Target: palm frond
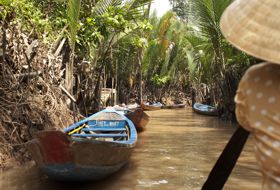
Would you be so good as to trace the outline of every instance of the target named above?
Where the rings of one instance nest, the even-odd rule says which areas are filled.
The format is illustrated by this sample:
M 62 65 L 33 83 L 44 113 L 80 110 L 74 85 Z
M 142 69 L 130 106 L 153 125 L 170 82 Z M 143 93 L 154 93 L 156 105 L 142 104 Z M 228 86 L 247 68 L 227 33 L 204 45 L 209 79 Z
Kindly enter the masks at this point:
M 70 35 L 72 46 L 75 43 L 76 35 L 78 27 L 79 19 L 80 10 L 81 4 L 81 0 L 69 0 L 68 3 L 68 8 L 67 13 L 69 24 Z
M 94 13 L 98 15 L 102 15 L 107 12 L 110 6 L 120 6 L 122 4 L 122 0 L 99 0 L 96 4 L 93 10 L 93 14 Z
M 142 17 L 142 19 L 144 15 L 148 15 L 149 9 L 147 9 L 153 1 L 151 0 L 127 0 L 123 5 L 128 7 L 128 11 L 126 16 L 133 19 L 138 17 Z
M 154 1 L 152 0 L 128 0 L 127 3 L 128 4 L 130 5 L 131 9 L 139 8 L 139 7 L 143 6 L 148 5 Z

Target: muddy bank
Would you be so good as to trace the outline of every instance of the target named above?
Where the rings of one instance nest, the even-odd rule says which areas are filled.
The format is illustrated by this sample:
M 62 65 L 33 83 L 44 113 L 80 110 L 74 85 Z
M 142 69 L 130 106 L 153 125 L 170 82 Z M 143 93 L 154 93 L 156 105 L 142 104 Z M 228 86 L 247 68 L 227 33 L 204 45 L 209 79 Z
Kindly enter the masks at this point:
M 37 131 L 52 128 L 60 128 L 73 123 L 73 115 L 66 104 L 67 96 L 60 90 L 59 85 L 63 85 L 64 82 L 60 73 L 63 67 L 61 57 L 53 55 L 46 46 L 35 39 L 31 39 L 23 33 L 21 31 L 18 25 L 10 23 L 0 35 L 0 46 L 2 51 L 0 51 L 0 145 L 0 168 L 7 168 L 25 163 L 30 159 L 25 147 L 25 143 L 32 138 Z M 1 22 L 0 27 L 4 27 Z

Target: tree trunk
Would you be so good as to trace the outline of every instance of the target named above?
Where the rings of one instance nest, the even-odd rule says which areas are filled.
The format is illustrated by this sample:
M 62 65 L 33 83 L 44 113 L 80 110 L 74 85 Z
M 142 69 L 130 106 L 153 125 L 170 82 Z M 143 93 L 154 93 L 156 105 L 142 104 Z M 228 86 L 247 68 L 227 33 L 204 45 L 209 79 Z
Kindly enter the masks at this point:
M 6 49 L 7 43 L 6 34 L 6 30 L 8 27 L 8 25 L 6 21 L 5 20 L 1 21 L 3 22 L 2 27 L 3 25 L 2 30 L 2 35 L 0 37 L 3 37 L 1 38 L 0 39 L 1 39 L 2 47 L 1 45 L 2 53 L 0 50 L 0 59 L 1 57 L 0 61 L 2 62 L 2 74 L 4 74 L 4 68 L 3 68 L 5 64 L 5 59 Z
M 66 88 L 68 92 L 72 94 L 73 92 L 73 75 L 74 59 L 74 49 L 72 48 L 69 62 L 70 63 L 66 64 L 65 83 L 65 88 Z
M 104 65 L 103 64 L 99 70 L 99 71 L 98 75 L 97 80 L 94 91 L 94 112 L 96 112 L 100 111 L 100 107 L 101 95 L 101 78 L 104 67 Z
M 138 51 L 138 62 L 140 75 L 139 76 L 139 82 L 140 96 L 139 95 L 140 99 L 140 103 L 142 103 L 143 99 L 142 97 L 143 93 L 142 84 L 142 68 L 141 64 L 142 60 L 143 48 L 140 48 Z

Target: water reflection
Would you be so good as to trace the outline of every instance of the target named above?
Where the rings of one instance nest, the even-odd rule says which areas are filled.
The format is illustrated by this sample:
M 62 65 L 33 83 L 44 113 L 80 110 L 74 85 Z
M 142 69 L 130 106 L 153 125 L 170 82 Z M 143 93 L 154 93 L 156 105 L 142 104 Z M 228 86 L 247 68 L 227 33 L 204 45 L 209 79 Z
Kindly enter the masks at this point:
M 200 189 L 213 165 L 236 127 L 232 124 L 218 120 L 214 117 L 201 116 L 193 113 L 191 110 L 184 109 L 182 110 L 162 110 L 147 113 L 152 117 L 146 131 L 140 133 L 138 143 L 129 163 L 117 173 L 102 181 L 83 183 L 66 183 L 50 181 L 44 176 L 33 166 L 17 169 L 0 174 L 0 189 L 15 190 L 60 190 L 64 189 L 71 190 L 140 190 L 144 189 L 161 190 L 198 190 Z M 231 190 L 238 190 L 242 189 L 251 190 L 256 190 L 261 189 L 261 181 L 259 169 L 256 165 L 254 155 L 251 148 L 252 141 L 250 138 L 229 180 L 224 189 Z

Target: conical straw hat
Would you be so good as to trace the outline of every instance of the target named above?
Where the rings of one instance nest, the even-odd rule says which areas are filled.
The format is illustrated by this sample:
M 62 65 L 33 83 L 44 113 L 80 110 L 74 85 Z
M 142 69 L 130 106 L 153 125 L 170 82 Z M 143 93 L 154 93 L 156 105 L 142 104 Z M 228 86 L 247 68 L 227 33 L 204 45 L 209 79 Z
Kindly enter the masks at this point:
M 239 49 L 255 57 L 271 62 L 280 64 L 280 0 L 235 0 L 224 12 L 222 16 L 220 24 L 222 32 L 226 39 Z

